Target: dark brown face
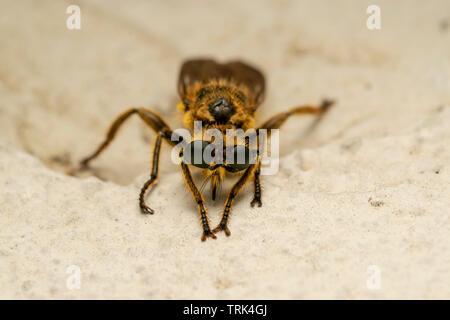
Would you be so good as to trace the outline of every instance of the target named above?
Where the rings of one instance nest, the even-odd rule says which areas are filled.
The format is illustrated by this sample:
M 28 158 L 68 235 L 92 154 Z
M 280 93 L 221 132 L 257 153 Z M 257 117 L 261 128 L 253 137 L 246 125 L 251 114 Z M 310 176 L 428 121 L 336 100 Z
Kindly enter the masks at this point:
M 234 110 L 234 106 L 231 103 L 227 98 L 222 97 L 217 99 L 213 102 L 209 104 L 209 111 L 210 113 L 214 118 L 216 122 L 220 122 L 224 123 L 229 121 L 229 120 L 233 114 Z
M 193 116 L 195 120 L 200 120 L 210 124 L 241 126 L 247 119 L 250 115 L 247 108 L 247 100 L 245 95 L 241 91 L 234 87 L 219 85 L 211 85 L 200 88 L 196 93 L 194 102 L 191 107 L 192 107 Z

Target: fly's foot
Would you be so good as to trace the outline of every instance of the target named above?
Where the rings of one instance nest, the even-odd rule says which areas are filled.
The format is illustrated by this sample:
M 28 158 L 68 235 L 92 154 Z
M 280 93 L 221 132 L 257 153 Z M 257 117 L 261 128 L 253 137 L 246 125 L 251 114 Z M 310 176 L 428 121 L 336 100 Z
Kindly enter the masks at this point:
M 256 204 L 259 208 L 260 207 L 262 206 L 262 202 L 260 198 L 255 197 L 251 202 L 251 207 L 254 207 Z
M 219 232 L 220 231 L 224 231 L 226 235 L 226 236 L 230 236 L 231 234 L 231 233 L 229 229 L 226 224 L 221 223 L 212 231 L 215 233 Z
M 84 160 L 79 163 L 78 167 L 73 167 L 67 170 L 66 173 L 71 176 L 75 176 L 80 173 L 88 170 L 89 168 L 88 162 L 85 161 L 87 160 Z
M 92 157 L 88 157 L 86 158 L 85 158 L 79 162 L 79 170 L 81 171 L 88 170 L 89 168 L 89 164 L 92 159 L 90 158 Z
M 142 214 L 154 214 L 154 210 L 149 207 L 145 205 L 140 205 L 140 207 Z
M 216 239 L 216 237 L 213 232 L 210 231 L 212 230 L 206 229 L 208 230 L 204 230 L 201 238 L 201 241 L 206 241 L 207 237 L 208 238 Z
M 79 166 L 80 170 L 85 170 L 89 168 L 89 161 L 88 163 L 87 159 L 80 161 Z
M 330 99 L 324 99 L 321 104 L 320 107 L 322 110 L 322 112 L 326 112 L 331 107 L 335 104 L 335 101 Z

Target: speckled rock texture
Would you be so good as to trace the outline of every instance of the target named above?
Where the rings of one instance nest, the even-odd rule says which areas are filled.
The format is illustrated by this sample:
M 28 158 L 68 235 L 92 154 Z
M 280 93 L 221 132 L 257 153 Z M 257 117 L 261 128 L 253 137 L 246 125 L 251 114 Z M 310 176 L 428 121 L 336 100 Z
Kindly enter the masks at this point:
M 381 30 L 368 30 L 366 25 L 368 1 L 135 1 L 131 3 L 116 1 L 74 1 L 81 9 L 81 30 L 66 29 L 67 7 L 73 2 L 57 1 L 10 1 L 0 2 L 0 227 L 0 299 L 93 299 L 116 298 L 158 299 L 415 299 L 450 298 L 450 5 L 449 1 L 376 1 L 381 10 Z M 148 176 L 154 134 L 137 119 L 130 120 L 108 150 L 92 164 L 92 170 L 75 177 L 65 174 L 100 143 L 113 118 L 131 106 L 144 106 L 156 110 L 175 128 L 181 127 L 181 115 L 177 109 L 176 78 L 183 59 L 206 55 L 221 60 L 241 58 L 261 68 L 268 78 L 267 98 L 258 111 L 258 121 L 299 104 L 317 103 L 325 97 L 337 100 L 335 107 L 311 130 L 314 121 L 309 117 L 291 119 L 280 133 L 280 167 L 277 175 L 263 177 L 263 208 L 251 208 L 252 185 L 246 187 L 234 204 L 230 224 L 231 236 L 220 233 L 217 240 L 200 241 L 201 230 L 196 206 L 184 185 L 178 166 L 170 162 L 170 147 L 164 143 L 159 183 L 147 198 L 156 213 L 152 216 L 141 215 L 137 203 L 138 191 Z M 212 227 L 218 223 L 225 195 L 215 202 L 205 193 Z

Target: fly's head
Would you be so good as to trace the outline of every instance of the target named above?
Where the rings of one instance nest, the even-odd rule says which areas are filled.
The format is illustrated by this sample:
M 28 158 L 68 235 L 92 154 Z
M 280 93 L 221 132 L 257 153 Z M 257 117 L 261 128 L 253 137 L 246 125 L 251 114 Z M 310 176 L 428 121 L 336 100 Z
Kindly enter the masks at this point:
M 247 91 L 245 87 L 238 86 L 225 81 L 212 81 L 205 84 L 196 84 L 187 97 L 182 101 L 186 111 L 185 118 L 185 124 L 192 128 L 194 121 L 201 121 L 203 126 L 207 128 L 213 127 L 221 129 L 227 129 L 235 127 L 247 129 L 254 126 L 253 114 L 248 107 Z

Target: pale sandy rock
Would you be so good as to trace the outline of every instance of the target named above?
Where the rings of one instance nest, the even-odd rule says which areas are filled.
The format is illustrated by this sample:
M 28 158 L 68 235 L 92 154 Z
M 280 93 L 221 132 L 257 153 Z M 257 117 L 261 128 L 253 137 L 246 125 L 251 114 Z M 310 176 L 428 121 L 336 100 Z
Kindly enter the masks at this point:
M 361 1 L 278 1 L 235 1 L 207 2 L 174 0 L 157 2 L 135 1 L 133 7 L 120 1 L 78 1 L 82 11 L 82 30 L 70 31 L 65 28 L 67 2 L 46 1 L 1 2 L 0 29 L 0 228 L 0 298 L 143 298 L 148 299 L 307 298 L 450 298 L 450 33 L 449 1 L 377 1 L 382 11 L 382 30 L 370 32 L 365 26 L 367 2 Z M 178 69 L 184 58 L 207 54 L 221 59 L 244 58 L 265 70 L 270 91 L 258 115 L 260 120 L 299 103 L 316 103 L 326 96 L 337 100 L 337 105 L 311 132 L 311 119 L 291 120 L 282 131 L 280 171 L 275 175 L 263 177 L 263 208 L 250 208 L 252 188 L 247 186 L 235 203 L 230 224 L 231 238 L 219 233 L 217 240 L 200 241 L 201 230 L 195 205 L 184 185 L 178 167 L 170 162 L 170 148 L 164 144 L 160 182 L 148 198 L 156 213 L 152 217 L 140 214 L 137 204 L 138 191 L 148 176 L 149 158 L 154 135 L 136 119 L 130 122 L 110 148 L 93 165 L 93 171 L 80 179 L 63 174 L 100 142 L 112 118 L 132 105 L 143 105 L 159 111 L 176 128 L 180 126 L 175 86 Z M 212 226 L 219 222 L 223 198 L 214 204 L 206 194 Z M 81 289 L 68 288 L 70 265 L 81 268 Z M 371 265 L 381 272 L 380 289 L 370 289 Z

